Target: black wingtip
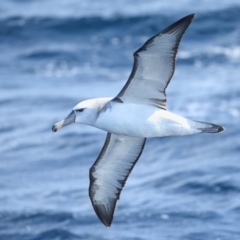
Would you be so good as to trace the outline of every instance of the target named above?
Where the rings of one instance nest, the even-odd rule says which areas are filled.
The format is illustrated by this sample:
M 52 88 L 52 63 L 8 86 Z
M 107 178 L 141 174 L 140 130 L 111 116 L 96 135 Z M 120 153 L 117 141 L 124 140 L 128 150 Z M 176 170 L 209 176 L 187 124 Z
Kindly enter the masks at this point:
M 110 206 L 106 207 L 105 206 L 101 204 L 97 205 L 98 204 L 93 204 L 94 209 L 98 217 L 103 224 L 107 227 L 111 227 L 112 221 L 113 221 L 113 217 L 115 206 L 108 208 Z
M 189 14 L 179 20 L 180 21 L 184 19 L 187 19 L 192 20 L 194 18 L 195 14 L 196 13 L 193 13 Z
M 163 30 L 162 31 L 161 33 L 167 33 L 177 30 L 175 29 L 179 29 L 179 26 L 182 25 L 182 31 L 183 29 L 181 36 L 183 35 L 187 28 L 189 26 L 193 19 L 195 15 L 194 13 L 187 15 L 184 17 L 175 22 Z
M 195 13 L 190 13 L 192 14 L 188 14 L 186 17 L 190 16 L 189 17 L 191 16 L 193 18 L 195 15 Z

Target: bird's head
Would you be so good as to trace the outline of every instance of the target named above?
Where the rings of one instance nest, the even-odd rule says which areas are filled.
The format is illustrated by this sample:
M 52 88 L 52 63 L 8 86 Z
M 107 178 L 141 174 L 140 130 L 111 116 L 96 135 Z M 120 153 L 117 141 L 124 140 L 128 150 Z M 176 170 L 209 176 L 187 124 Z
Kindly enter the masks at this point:
M 97 117 L 99 109 L 99 105 L 97 101 L 94 99 L 89 99 L 91 100 L 86 100 L 79 103 L 74 107 L 68 116 L 59 122 L 53 125 L 52 130 L 54 132 L 58 131 L 59 129 L 64 127 L 70 124 L 75 123 L 80 123 L 90 125 L 92 125 L 95 121 Z

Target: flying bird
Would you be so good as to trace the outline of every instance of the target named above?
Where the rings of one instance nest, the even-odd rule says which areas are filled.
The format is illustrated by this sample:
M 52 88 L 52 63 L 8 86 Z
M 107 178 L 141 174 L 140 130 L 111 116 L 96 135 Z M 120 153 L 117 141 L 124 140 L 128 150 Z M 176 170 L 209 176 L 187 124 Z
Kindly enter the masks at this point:
M 199 133 L 218 133 L 224 130 L 222 126 L 210 123 L 202 122 L 188 119 L 175 114 L 167 110 L 166 103 L 166 89 L 174 73 L 176 56 L 181 38 L 194 17 L 194 14 L 190 14 L 177 21 L 165 29 L 148 40 L 133 54 L 134 60 L 133 68 L 128 80 L 122 89 L 116 97 L 108 98 L 98 98 L 86 100 L 79 103 L 75 106 L 67 117 L 53 126 L 51 131 L 56 132 L 61 128 L 75 122 L 93 126 L 107 132 L 107 136 L 103 147 L 98 157 L 90 169 L 90 178 L 89 195 L 94 209 L 98 217 L 106 227 L 110 227 L 112 223 L 116 203 L 131 171 L 141 155 L 147 138 L 169 136 L 189 135 Z

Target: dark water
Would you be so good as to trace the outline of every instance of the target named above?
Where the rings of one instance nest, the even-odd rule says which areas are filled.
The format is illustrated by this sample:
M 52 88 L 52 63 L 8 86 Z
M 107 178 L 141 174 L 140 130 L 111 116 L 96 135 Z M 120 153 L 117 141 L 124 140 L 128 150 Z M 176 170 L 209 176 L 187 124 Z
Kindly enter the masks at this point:
M 145 239 L 212 240 L 240 240 L 240 235 L 240 59 L 240 1 L 190 1 L 162 3 L 158 1 L 90 1 L 32 1 L 2 0 L 0 4 L 0 200 L 0 240 L 91 239 L 128 239 L 141 240 Z M 144 152 L 129 178 L 118 203 L 113 224 L 110 229 L 106 229 L 96 217 L 88 197 L 88 171 L 98 155 L 105 140 L 105 132 L 86 126 L 73 125 L 54 135 L 51 131 L 51 125 L 66 116 L 74 105 L 84 99 L 96 97 L 115 96 L 126 81 L 132 66 L 132 53 L 143 44 L 145 40 L 178 19 L 192 12 L 196 12 L 196 17 L 183 38 L 178 56 L 177 67 L 174 78 L 168 88 L 168 109 L 189 118 L 221 124 L 226 128 L 225 132 L 215 135 L 201 134 L 192 136 L 152 139 L 147 142 Z

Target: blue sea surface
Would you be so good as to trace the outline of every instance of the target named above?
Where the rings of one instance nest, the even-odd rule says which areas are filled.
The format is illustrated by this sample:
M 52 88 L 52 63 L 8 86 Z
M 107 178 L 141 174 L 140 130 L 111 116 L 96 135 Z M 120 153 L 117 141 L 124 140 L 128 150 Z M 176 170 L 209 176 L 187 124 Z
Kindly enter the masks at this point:
M 53 0 L 49 1 L 25 0 L 1 0 L 0 9 L 0 240 L 73 240 L 78 239 L 123 240 L 240 240 L 240 2 L 235 0 L 172 1 L 146 0 L 121 1 Z M 223 125 L 226 130 L 220 134 L 202 134 L 180 137 L 169 137 L 149 139 L 142 155 L 132 172 L 118 201 L 112 226 L 107 230 L 97 217 L 88 198 L 89 170 L 97 157 L 105 141 L 106 133 L 89 126 L 74 124 L 54 134 L 51 130 L 52 125 L 65 117 L 78 102 L 88 98 L 116 96 L 126 81 L 131 71 L 133 60 L 132 53 L 136 50 L 149 38 L 180 18 L 193 12 L 197 15 L 183 37 L 177 57 L 177 64 L 175 74 L 167 90 L 168 101 L 167 105 L 169 110 L 188 118 Z

